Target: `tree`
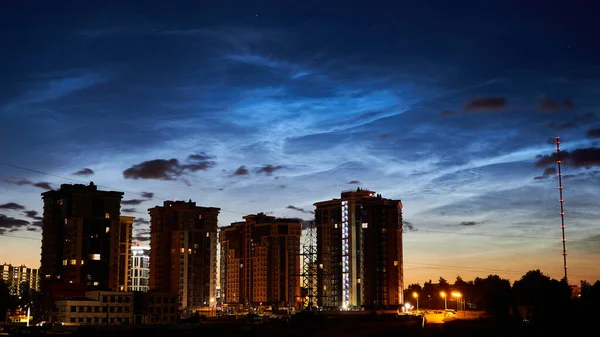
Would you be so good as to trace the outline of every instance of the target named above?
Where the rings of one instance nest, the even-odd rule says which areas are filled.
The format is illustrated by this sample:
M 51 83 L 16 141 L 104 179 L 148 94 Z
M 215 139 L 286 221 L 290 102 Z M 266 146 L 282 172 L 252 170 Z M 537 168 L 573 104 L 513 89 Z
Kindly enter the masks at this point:
M 428 280 L 430 281 L 424 283 L 422 290 L 422 297 L 421 295 L 422 300 L 421 302 L 423 306 L 427 303 L 427 308 L 431 310 L 431 300 L 437 298 L 436 290 L 434 286 L 433 285 L 431 280 Z M 425 299 L 427 299 L 427 302 L 425 302 Z
M 551 322 L 563 315 L 565 310 L 570 304 L 571 290 L 568 284 L 565 280 L 558 281 L 545 275 L 539 270 L 530 270 L 522 278 L 514 283 L 513 288 L 513 292 L 515 296 L 515 300 L 518 305 L 526 306 L 531 309 L 531 317 L 534 322 Z
M 486 279 L 476 278 L 474 281 L 475 296 L 476 300 L 476 305 L 489 313 L 498 316 L 504 316 L 508 315 L 511 304 L 511 288 L 510 281 L 501 278 L 497 275 L 489 275 Z

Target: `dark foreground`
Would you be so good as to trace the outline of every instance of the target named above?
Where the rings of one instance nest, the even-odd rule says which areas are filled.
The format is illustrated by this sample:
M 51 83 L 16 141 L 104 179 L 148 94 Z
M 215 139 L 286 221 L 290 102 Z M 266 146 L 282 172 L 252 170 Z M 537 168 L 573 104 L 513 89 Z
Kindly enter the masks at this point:
M 178 337 L 197 336 L 216 336 L 223 337 L 227 336 L 294 337 L 313 337 L 404 336 L 447 336 L 468 337 L 475 336 L 496 337 L 545 336 L 554 335 L 558 333 L 575 334 L 586 330 L 583 324 L 571 322 L 555 322 L 542 326 L 535 326 L 515 320 L 502 319 L 455 320 L 441 324 L 427 324 L 423 326 L 422 321 L 414 319 L 408 320 L 386 319 L 378 316 L 344 317 L 309 316 L 295 318 L 290 322 L 283 322 L 277 321 L 257 323 L 253 323 L 242 321 L 220 322 L 205 322 L 193 324 L 182 324 L 167 326 L 148 325 L 126 326 L 109 326 L 81 327 L 67 334 L 74 337 L 107 337 L 152 336 Z M 14 335 L 40 336 L 61 333 L 57 331 L 43 331 L 38 328 L 31 328 L 25 331 L 18 331 Z

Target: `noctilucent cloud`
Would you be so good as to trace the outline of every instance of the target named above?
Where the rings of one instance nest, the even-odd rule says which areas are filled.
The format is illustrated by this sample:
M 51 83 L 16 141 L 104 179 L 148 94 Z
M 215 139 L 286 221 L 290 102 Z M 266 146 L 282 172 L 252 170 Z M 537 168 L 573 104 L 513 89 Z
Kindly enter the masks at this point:
M 86 1 L 68 5 L 54 1 L 30 3 L 12 1 L 0 10 L 0 75 L 0 262 L 39 266 L 42 192 L 65 183 L 95 183 L 102 189 L 126 191 L 121 213 L 136 216 L 135 238 L 148 241 L 148 209 L 168 199 L 192 200 L 203 206 L 221 207 L 220 226 L 228 225 L 246 214 L 264 212 L 277 216 L 312 218 L 313 202 L 339 197 L 341 190 L 366 188 L 404 202 L 405 283 L 493 275 L 515 280 L 532 268 L 556 278 L 563 277 L 559 202 L 553 140 L 558 135 L 562 139 L 566 233 L 570 282 L 600 279 L 600 148 L 600 45 L 594 32 L 600 31 L 595 11 L 574 4 L 524 5 L 516 1 L 462 1 L 461 6 L 440 0 L 436 6 L 421 1 L 231 1 L 142 4 L 132 1 Z

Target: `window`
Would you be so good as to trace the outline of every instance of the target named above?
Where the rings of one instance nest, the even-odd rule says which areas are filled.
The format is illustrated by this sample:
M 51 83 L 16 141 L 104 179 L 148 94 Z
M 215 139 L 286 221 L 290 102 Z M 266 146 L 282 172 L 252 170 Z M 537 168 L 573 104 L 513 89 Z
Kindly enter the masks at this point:
M 398 266 L 398 261 L 394 261 L 394 266 Z
M 64 202 L 63 199 L 59 199 L 61 200 L 58 200 L 58 205 L 63 205 Z
M 109 213 L 105 213 L 105 217 L 106 219 L 110 219 L 110 214 Z
M 99 254 L 89 254 L 89 259 L 94 260 L 101 260 L 101 255 Z
M 70 265 L 75 265 L 77 264 L 77 260 L 75 259 L 71 259 L 69 262 Z

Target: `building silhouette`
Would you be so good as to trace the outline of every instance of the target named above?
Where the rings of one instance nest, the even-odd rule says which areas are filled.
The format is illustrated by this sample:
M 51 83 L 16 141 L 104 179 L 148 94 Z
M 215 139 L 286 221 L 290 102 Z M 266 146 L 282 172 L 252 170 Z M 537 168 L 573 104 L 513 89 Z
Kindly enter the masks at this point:
M 9 289 L 10 294 L 19 297 L 24 290 L 39 291 L 39 284 L 38 269 L 30 268 L 24 265 L 11 265 L 6 263 L 0 266 L 0 278 L 5 282 Z
M 126 229 L 130 220 L 120 221 L 120 203 L 124 192 L 98 190 L 91 181 L 88 186 L 80 184 L 62 184 L 59 190 L 53 190 L 42 193 L 44 208 L 42 231 L 41 264 L 40 271 L 42 289 L 47 289 L 50 283 L 84 284 L 90 289 L 121 291 L 125 289 L 128 271 L 127 266 L 127 259 L 123 254 L 128 254 L 128 247 L 131 236 L 131 229 Z
M 400 200 L 386 199 L 372 191 L 359 189 L 355 191 L 343 191 L 340 198 L 315 203 L 315 216 L 317 231 L 317 279 L 318 289 L 317 294 L 319 307 L 349 309 L 356 307 L 371 308 L 391 308 L 403 304 L 402 204 Z
M 300 297 L 300 256 L 301 220 L 277 218 L 260 213 L 244 216 L 242 222 L 236 222 L 227 227 L 221 228 L 220 234 L 221 254 L 221 297 L 226 306 L 246 306 L 271 305 L 279 307 L 299 307 L 301 303 Z
M 131 260 L 130 264 L 131 268 L 130 275 L 130 291 L 137 291 L 146 292 L 149 290 L 150 248 L 148 247 L 141 246 L 139 241 L 133 243 L 131 249 Z
M 165 201 L 163 205 L 149 209 L 151 238 L 150 243 L 150 274 L 149 285 L 150 291 L 157 292 L 178 294 L 180 307 L 189 310 L 215 304 L 217 275 L 217 237 L 219 208 L 198 206 L 190 200 L 189 202 L 179 201 Z

